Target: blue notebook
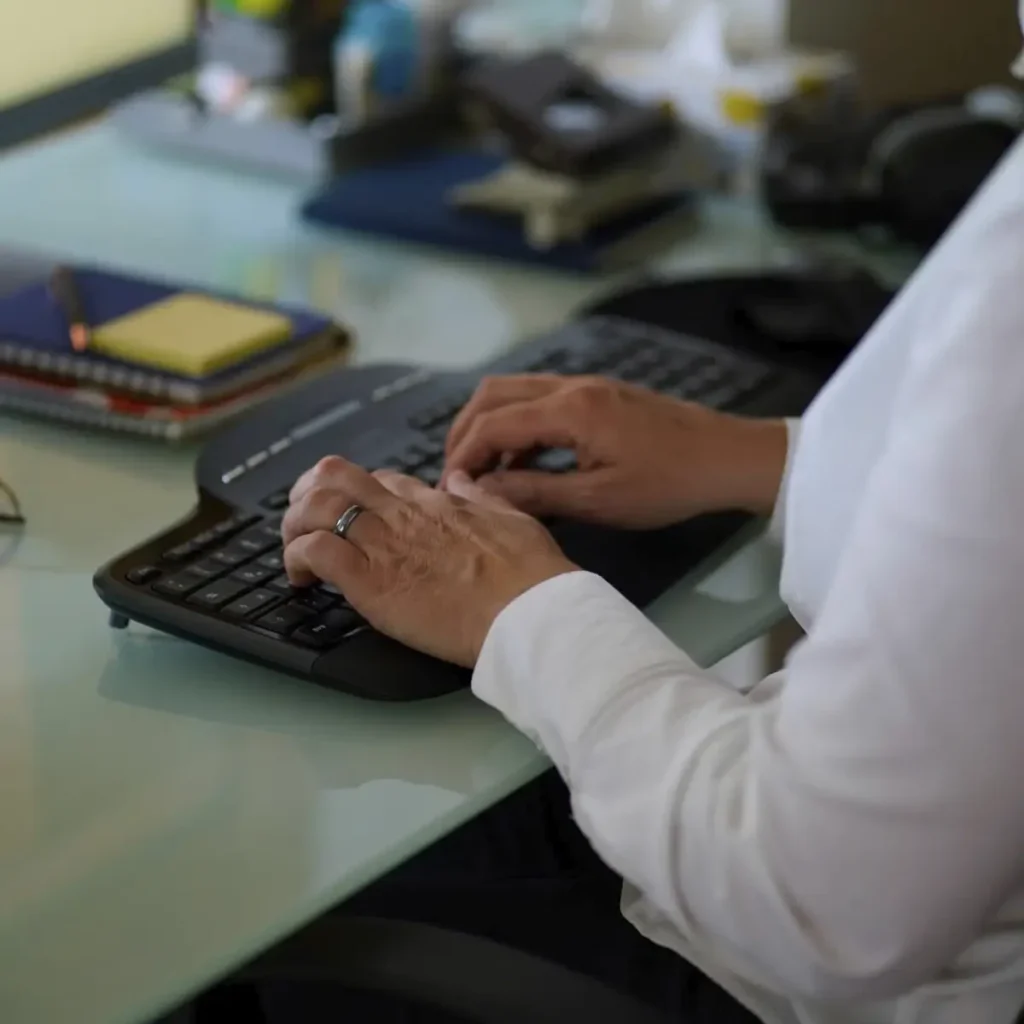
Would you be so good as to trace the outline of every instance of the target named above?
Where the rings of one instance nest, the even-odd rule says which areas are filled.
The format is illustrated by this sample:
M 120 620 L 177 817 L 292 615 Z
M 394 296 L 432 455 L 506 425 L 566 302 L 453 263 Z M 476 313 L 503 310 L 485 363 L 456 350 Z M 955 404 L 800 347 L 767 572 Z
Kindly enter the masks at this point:
M 66 320 L 52 297 L 45 278 L 0 295 L 0 366 L 86 382 L 135 395 L 188 404 L 211 402 L 283 374 L 300 364 L 341 346 L 344 337 L 329 318 L 307 312 L 249 303 L 255 308 L 275 309 L 288 315 L 294 328 L 291 340 L 221 372 L 198 380 L 129 363 L 92 352 L 76 353 L 71 348 Z M 104 271 L 80 268 L 74 271 L 89 322 L 95 327 L 142 309 L 180 293 L 201 291 Z M 220 295 L 230 301 L 239 302 L 237 298 Z
M 659 249 L 679 239 L 693 204 L 689 192 L 656 202 L 597 228 L 581 241 L 566 243 L 542 252 L 527 244 L 521 218 L 453 208 L 446 199 L 453 188 L 493 173 L 505 162 L 499 156 L 478 151 L 432 151 L 398 162 L 345 173 L 303 206 L 303 217 L 319 225 L 441 247 L 471 254 L 589 274 L 625 269 L 647 259 Z

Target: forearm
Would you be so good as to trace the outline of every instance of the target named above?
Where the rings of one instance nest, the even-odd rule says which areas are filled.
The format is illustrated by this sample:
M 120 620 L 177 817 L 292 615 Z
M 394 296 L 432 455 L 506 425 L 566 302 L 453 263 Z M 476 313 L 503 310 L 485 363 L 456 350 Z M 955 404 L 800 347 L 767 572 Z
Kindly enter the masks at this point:
M 813 639 L 787 681 L 788 712 L 780 678 L 768 681 L 751 697 L 740 696 L 700 669 L 606 584 L 583 573 L 548 582 L 509 608 L 491 631 L 474 678 L 474 690 L 547 750 L 570 787 L 576 819 L 602 858 L 644 896 L 649 914 L 698 950 L 710 951 L 720 966 L 764 988 L 815 1000 L 885 999 L 933 978 L 966 943 L 990 897 L 987 878 L 1001 878 L 1021 830 L 1019 800 L 985 797 L 987 765 L 974 763 L 973 772 L 947 766 L 949 743 L 929 740 L 929 715 L 911 721 L 892 711 L 892 674 L 877 664 L 857 622 L 841 636 Z M 848 761 L 871 765 L 871 771 L 849 776 Z

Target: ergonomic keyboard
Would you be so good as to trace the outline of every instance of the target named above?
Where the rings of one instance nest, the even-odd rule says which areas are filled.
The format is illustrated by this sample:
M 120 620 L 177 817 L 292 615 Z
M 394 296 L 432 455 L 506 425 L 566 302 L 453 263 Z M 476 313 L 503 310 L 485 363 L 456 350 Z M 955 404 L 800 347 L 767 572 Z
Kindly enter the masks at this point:
M 817 391 L 820 380 L 714 343 L 615 317 L 592 317 L 515 349 L 509 356 L 468 374 L 401 366 L 382 366 L 338 371 L 262 408 L 258 414 L 212 441 L 197 462 L 198 505 L 184 521 L 113 561 L 95 576 L 96 591 L 112 611 L 112 624 L 122 627 L 134 620 L 227 653 L 365 698 L 408 701 L 440 695 L 468 685 L 469 673 L 414 652 L 374 632 L 336 590 L 326 584 L 295 591 L 284 576 L 279 528 L 292 483 L 322 456 L 338 453 L 368 468 L 394 468 L 435 486 L 442 473 L 445 437 L 453 421 L 485 374 L 540 372 L 580 375 L 599 374 L 647 386 L 669 395 L 751 415 L 799 415 Z M 552 531 L 575 563 L 599 573 L 640 606 L 651 602 L 732 537 L 749 521 L 742 515 L 714 515 L 663 530 L 631 533 L 570 522 L 551 522 Z M 534 465 L 550 472 L 571 472 L 576 465 L 571 451 L 539 452 Z

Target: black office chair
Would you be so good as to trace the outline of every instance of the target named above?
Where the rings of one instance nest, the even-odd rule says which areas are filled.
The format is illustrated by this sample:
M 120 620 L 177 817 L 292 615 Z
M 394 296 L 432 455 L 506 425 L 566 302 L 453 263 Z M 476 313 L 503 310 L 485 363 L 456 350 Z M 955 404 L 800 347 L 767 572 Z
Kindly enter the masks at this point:
M 554 1024 L 578 1020 L 593 1024 L 672 1024 L 664 1015 L 592 979 L 494 942 L 429 926 L 398 921 L 337 916 L 319 921 L 250 964 L 237 979 L 243 982 L 293 982 L 330 981 L 350 989 L 393 994 L 418 1004 L 450 1013 L 467 1024 Z

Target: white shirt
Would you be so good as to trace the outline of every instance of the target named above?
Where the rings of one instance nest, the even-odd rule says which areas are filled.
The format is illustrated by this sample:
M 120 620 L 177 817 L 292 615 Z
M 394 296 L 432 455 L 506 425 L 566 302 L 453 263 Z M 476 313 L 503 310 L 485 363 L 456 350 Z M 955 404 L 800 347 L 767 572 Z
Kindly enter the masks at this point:
M 602 857 L 627 880 L 623 910 L 644 934 L 691 960 L 771 1024 L 1010 1024 L 1024 1003 L 1024 143 L 1019 145 L 806 415 L 792 447 L 778 520 L 784 536 L 783 596 L 809 634 L 783 671 L 744 696 L 702 670 L 602 580 L 583 572 L 555 579 L 521 597 L 495 622 L 474 677 L 474 691 L 538 741 L 570 784 L 577 821 Z

